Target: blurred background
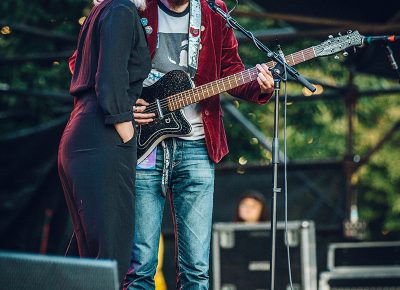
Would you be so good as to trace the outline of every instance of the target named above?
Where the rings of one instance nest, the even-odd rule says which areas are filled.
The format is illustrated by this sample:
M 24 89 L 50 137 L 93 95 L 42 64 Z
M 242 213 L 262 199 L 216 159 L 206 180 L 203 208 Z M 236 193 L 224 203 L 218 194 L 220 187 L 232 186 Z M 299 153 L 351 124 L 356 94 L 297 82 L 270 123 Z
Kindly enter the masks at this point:
M 287 113 L 288 202 L 288 216 L 291 221 L 309 220 L 315 224 L 317 273 L 327 270 L 327 252 L 330 242 L 400 241 L 400 88 L 398 76 L 387 60 L 385 46 L 376 44 L 363 47 L 350 48 L 335 55 L 315 58 L 295 67 L 316 86 L 317 90 L 314 94 L 290 80 L 287 85 L 288 100 Z M 57 157 L 58 143 L 73 105 L 73 99 L 68 93 L 70 78 L 68 59 L 74 51 L 79 30 L 92 5 L 88 0 L 1 0 L 0 6 L 0 250 L 58 255 L 64 255 L 72 233 L 72 229 L 57 172 Z M 286 55 L 312 46 L 323 45 L 330 34 L 334 37 L 356 30 L 363 35 L 379 35 L 400 34 L 400 7 L 397 0 L 384 0 L 378 5 L 368 5 L 353 1 L 338 0 L 329 2 L 284 0 L 280 1 L 242 0 L 231 15 L 274 51 L 279 43 Z M 263 193 L 269 209 L 272 190 L 271 147 L 274 108 L 272 101 L 265 106 L 255 106 L 226 96 L 223 101 L 224 121 L 231 153 L 216 167 L 214 222 L 233 222 L 241 194 L 250 188 Z M 163 230 L 165 246 L 163 271 L 169 290 L 174 288 L 173 245 L 173 228 L 168 205 L 165 211 Z M 250 67 L 270 60 L 250 41 L 237 32 L 240 54 L 245 64 Z M 284 218 L 284 195 L 278 194 L 278 221 Z M 400 45 L 396 43 L 390 45 L 396 60 L 400 64 Z M 281 121 L 279 135 L 283 151 L 283 130 Z M 77 255 L 73 243 L 67 256 Z M 283 171 L 279 170 L 279 183 L 283 188 Z M 226 0 L 228 7 L 233 8 L 237 2 Z

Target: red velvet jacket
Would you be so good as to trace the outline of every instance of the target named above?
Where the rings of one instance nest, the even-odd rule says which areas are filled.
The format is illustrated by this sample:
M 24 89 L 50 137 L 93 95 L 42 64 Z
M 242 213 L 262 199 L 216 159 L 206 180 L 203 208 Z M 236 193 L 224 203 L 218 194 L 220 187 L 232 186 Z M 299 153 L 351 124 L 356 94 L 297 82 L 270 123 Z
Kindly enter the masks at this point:
M 208 83 L 244 70 L 243 64 L 238 54 L 238 44 L 232 29 L 227 27 L 224 19 L 219 15 L 213 12 L 208 6 L 206 0 L 201 0 L 202 17 L 201 24 L 205 28 L 201 33 L 201 49 L 199 54 L 198 67 L 194 80 L 196 86 Z M 201 102 L 202 114 L 206 143 L 210 158 L 217 164 L 229 152 L 224 128 L 222 120 L 223 112 L 220 103 L 220 97 L 217 95 L 202 101 Z M 145 17 L 148 21 L 148 25 L 152 27 L 152 34 L 146 34 L 152 59 L 155 55 L 158 29 L 158 13 L 157 0 L 148 0 L 146 10 L 140 13 L 141 17 Z M 264 104 L 270 99 L 271 95 L 264 94 L 260 94 L 260 88 L 256 80 L 227 92 L 233 96 L 252 102 L 260 104 Z M 226 4 L 220 0 L 215 1 L 227 12 Z M 70 66 L 73 70 L 73 64 L 74 58 L 72 57 L 70 61 Z

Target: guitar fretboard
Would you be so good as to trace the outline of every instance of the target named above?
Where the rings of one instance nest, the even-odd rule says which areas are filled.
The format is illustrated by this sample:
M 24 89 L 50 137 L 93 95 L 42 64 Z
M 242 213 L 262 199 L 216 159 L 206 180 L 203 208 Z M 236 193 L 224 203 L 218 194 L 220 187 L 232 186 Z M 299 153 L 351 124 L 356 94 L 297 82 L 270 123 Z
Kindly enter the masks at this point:
M 194 88 L 168 97 L 167 99 L 169 112 L 175 111 L 191 104 L 199 102 L 210 97 L 237 87 L 250 82 L 256 80 L 258 76 L 258 69 L 254 67 L 232 75 Z M 293 66 L 316 57 L 314 47 L 311 47 L 286 56 L 285 57 L 286 62 L 291 66 Z M 270 68 L 275 66 L 276 62 L 272 61 L 266 63 Z

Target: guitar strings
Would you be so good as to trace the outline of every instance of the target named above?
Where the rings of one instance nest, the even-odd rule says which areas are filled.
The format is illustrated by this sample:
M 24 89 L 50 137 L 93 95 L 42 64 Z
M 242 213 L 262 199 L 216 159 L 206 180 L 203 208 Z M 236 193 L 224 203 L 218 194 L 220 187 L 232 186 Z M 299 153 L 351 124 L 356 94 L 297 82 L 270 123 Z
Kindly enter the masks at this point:
M 190 99 L 192 95 L 200 96 L 201 92 L 192 93 L 197 90 L 198 91 L 205 90 L 214 92 L 215 91 L 223 91 L 220 87 L 222 83 L 229 81 L 229 83 L 234 82 L 237 84 L 237 80 L 244 82 L 234 87 L 236 87 L 255 79 L 252 78 L 258 74 L 258 70 L 254 67 L 254 68 L 249 69 L 216 81 L 215 80 L 214 84 L 210 83 L 202 85 L 186 91 L 178 93 L 174 95 L 168 97 L 160 101 L 160 105 L 162 109 L 166 108 L 170 103 L 172 106 L 179 105 L 186 102 Z M 157 110 L 157 103 L 154 102 L 148 106 L 145 111 L 146 113 L 153 110 Z M 205 96 L 204 94 L 201 95 Z
M 219 93 L 225 90 L 220 88 L 221 84 L 229 79 L 229 84 L 232 81 L 237 83 L 237 78 L 242 83 L 236 86 L 226 89 L 228 90 L 232 88 L 237 87 L 250 81 L 254 80 L 252 77 L 258 74 L 250 71 L 255 69 L 254 68 L 231 76 L 218 80 L 213 84 L 205 84 L 195 88 L 182 92 L 176 94 L 168 97 L 160 101 L 160 106 L 163 110 L 171 105 L 171 107 L 178 107 L 174 110 L 181 108 L 181 104 L 192 103 L 193 96 L 199 96 L 199 100 L 196 100 L 196 97 L 195 98 L 196 102 L 201 100 L 205 97 L 214 95 Z M 157 103 L 153 103 L 148 106 L 144 112 L 145 113 L 157 112 Z M 200 91 L 212 91 L 212 94 L 201 94 Z M 245 72 L 251 76 L 237 76 Z M 224 88 L 227 87 L 223 84 Z M 199 91 L 197 93 L 194 91 Z
M 168 106 L 167 102 L 173 106 L 181 107 L 181 103 L 186 104 L 188 97 L 191 98 L 193 92 L 196 88 L 176 94 L 165 99 L 160 101 L 162 110 Z M 202 88 L 200 89 L 213 90 L 214 92 L 215 87 L 220 90 L 219 86 L 224 83 L 223 82 L 227 80 L 231 77 L 235 77 L 240 74 L 244 84 L 254 79 L 250 76 L 249 80 L 245 73 L 250 74 L 255 72 L 251 70 L 256 70 L 256 68 L 253 68 L 242 72 L 225 78 L 220 80 L 217 80 L 215 84 L 211 85 L 207 84 L 197 87 L 197 89 Z M 309 51 L 305 53 L 302 51 L 293 54 L 286 57 L 288 63 L 294 63 L 290 65 L 293 65 L 299 63 L 294 59 L 301 60 L 298 62 L 302 62 L 308 59 L 315 57 L 315 54 L 312 48 L 309 48 L 306 50 L 312 50 L 311 54 Z M 157 104 L 153 103 L 147 107 L 145 112 L 148 112 L 157 109 Z M 272 67 L 275 63 L 272 60 L 266 64 Z M 290 61 L 289 57 L 291 57 L 293 61 Z M 198 101 L 202 100 L 200 98 Z
M 239 86 L 248 82 L 257 79 L 255 78 L 253 79 L 254 76 L 258 75 L 258 71 L 256 67 L 254 67 L 249 69 L 224 78 L 211 83 L 202 85 L 198 87 L 170 96 L 164 99 L 159 101 L 161 109 L 169 108 L 169 104 L 172 104 L 172 108 L 176 106 L 178 108 L 173 110 L 178 110 L 181 106 L 182 108 L 181 103 L 185 104 L 187 101 L 190 102 L 193 95 L 197 95 L 193 91 L 200 90 L 212 90 L 214 93 L 214 88 L 216 91 L 221 90 L 215 94 L 217 94 L 222 91 L 220 87 L 221 83 L 225 88 L 224 82 L 229 82 L 230 85 L 232 79 L 237 81 L 238 77 L 243 83 L 239 85 Z M 289 65 L 295 65 L 301 62 L 314 58 L 315 56 L 314 48 L 311 47 L 286 56 L 285 59 Z M 149 105 L 143 113 L 157 113 L 157 103 L 153 102 L 153 103 Z M 273 67 L 276 63 L 273 61 L 269 61 L 271 62 L 266 63 L 269 67 Z M 197 94 L 200 98 L 196 102 L 201 100 L 200 93 L 199 91 Z M 237 87 L 238 86 L 231 87 L 227 90 Z M 203 95 L 201 96 L 211 96 L 209 95 Z
M 212 83 L 205 84 L 196 88 L 181 93 L 173 96 L 170 100 L 171 106 L 174 109 L 182 105 L 189 105 L 185 103 L 193 103 L 193 98 L 197 102 L 209 96 L 215 95 L 221 92 L 226 91 L 244 84 L 256 79 L 258 74 L 257 68 L 252 68 L 242 72 L 216 81 Z
M 313 47 L 294 53 L 290 55 L 286 56 L 286 60 L 290 65 L 294 65 L 300 62 L 302 62 L 308 59 L 315 57 L 314 49 Z M 192 95 L 192 92 L 188 92 L 196 89 L 195 87 L 194 89 L 188 90 L 186 94 L 183 92 L 177 94 L 160 101 L 162 108 L 165 108 L 165 103 L 170 101 L 171 103 L 180 106 L 179 102 L 185 103 L 185 100 L 189 95 Z M 215 85 L 207 86 L 208 84 L 199 87 L 203 89 L 209 89 L 214 90 L 216 85 L 219 90 L 219 86 L 218 82 L 223 83 L 226 78 L 226 80 L 230 77 L 235 77 L 239 74 L 243 74 L 256 68 L 251 69 L 247 70 L 220 80 L 217 80 Z M 152 105 L 149 105 L 147 111 L 156 108 L 158 105 L 153 103 Z M 275 65 L 275 61 L 271 61 L 266 64 L 271 67 Z M 292 58 L 292 61 L 288 58 Z M 241 79 L 244 79 L 243 75 Z M 186 97 L 183 100 L 182 97 Z M 248 80 L 244 81 L 247 82 Z

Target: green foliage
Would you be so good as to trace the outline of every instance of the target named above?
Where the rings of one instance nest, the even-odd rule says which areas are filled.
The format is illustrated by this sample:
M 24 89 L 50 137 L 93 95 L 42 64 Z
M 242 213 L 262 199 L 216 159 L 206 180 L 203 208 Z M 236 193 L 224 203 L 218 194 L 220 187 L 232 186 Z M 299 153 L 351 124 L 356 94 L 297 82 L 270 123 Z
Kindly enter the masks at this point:
M 347 149 L 348 115 L 346 109 L 345 98 L 338 93 L 337 100 L 321 101 L 306 101 L 289 103 L 287 109 L 287 128 L 288 158 L 292 160 L 310 160 L 343 159 Z M 354 177 L 358 182 L 360 218 L 369 222 L 369 237 L 373 239 L 400 238 L 400 197 L 399 193 L 400 183 L 400 134 L 398 129 L 391 138 L 387 140 L 382 148 L 373 154 L 371 160 L 357 171 Z M 396 122 L 400 121 L 400 99 L 397 94 L 370 97 L 362 95 L 356 102 L 354 121 L 354 139 L 353 143 L 354 153 L 362 157 L 374 147 Z M 230 154 L 223 162 L 243 164 L 254 162 L 267 164 L 271 162 L 271 153 L 261 147 L 258 141 L 252 136 L 228 114 L 224 114 L 230 148 Z M 305 76 L 333 86 L 345 87 L 349 81 L 351 68 L 343 61 L 336 61 L 330 56 L 309 61 L 296 68 Z M 273 138 L 273 107 L 272 101 L 264 107 L 236 101 L 237 108 L 268 137 Z M 354 77 L 354 86 L 359 90 L 380 90 L 399 87 L 394 81 L 369 75 L 356 73 Z M 239 46 L 240 54 L 245 64 L 252 65 L 266 61 L 264 55 L 251 44 L 247 43 Z M 285 27 L 284 23 L 263 20 L 262 24 L 256 19 L 243 18 L 238 20 L 242 25 L 254 31 L 258 29 Z M 284 43 L 283 48 L 287 54 L 321 43 L 321 39 Z M 302 88 L 298 85 L 289 82 L 287 91 L 289 96 L 302 95 Z M 281 103 L 279 136 L 282 150 L 283 129 L 283 100 Z M 237 11 L 247 11 L 248 7 L 239 5 Z M 233 7 L 234 1 L 228 1 L 228 7 Z M 271 49 L 276 43 L 266 43 Z M 281 96 L 285 93 L 281 89 Z
M 88 12 L 89 2 L 78 0 L 72 0 L 58 1 L 54 0 L 40 1 L 5 0 L 0 2 L 0 14 L 1 24 L 0 43 L 1 57 L 5 59 L 14 57 L 16 58 L 34 55 L 40 55 L 64 52 L 72 52 L 76 44 L 73 40 L 79 32 L 80 26 L 78 20 Z M 2 122 L 1 127 L 2 133 L 44 122 L 55 117 L 63 104 L 51 96 L 47 97 L 31 96 L 28 91 L 68 91 L 70 76 L 68 67 L 67 58 L 50 58 L 44 60 L 7 62 L 0 67 L 0 86 L 8 88 L 27 90 L 28 94 L 21 95 L 9 94 L 0 95 L 0 107 L 12 112 L 17 116 L 14 120 L 6 119 Z M 27 30 L 39 28 L 51 33 L 61 33 L 73 39 L 72 40 L 43 36 L 30 33 L 25 30 L 18 29 L 18 25 L 25 25 Z
M 80 28 L 79 19 L 87 14 L 91 5 L 88 0 L 39 0 L 35 1 L 13 0 L 1 0 L 0 5 L 0 17 L 1 21 L 0 48 L 2 59 L 27 55 L 73 51 L 76 43 L 67 39 L 45 37 L 13 29 L 13 24 L 22 24 L 69 36 L 76 37 Z M 293 160 L 343 159 L 346 152 L 346 138 L 348 122 L 344 98 L 338 93 L 337 99 L 312 101 L 313 95 L 306 101 L 289 103 L 287 109 L 287 125 L 288 157 Z M 361 217 L 370 223 L 371 237 L 397 236 L 400 231 L 400 199 L 399 195 L 400 181 L 399 155 L 400 135 L 398 131 L 372 157 L 357 173 Z M 8 62 L 0 66 L 0 86 L 31 91 L 68 91 L 70 76 L 66 57 L 39 61 Z M 379 96 L 358 98 L 355 111 L 354 153 L 363 156 L 372 149 L 400 117 L 400 98 L 396 95 Z M 19 117 L 2 119 L 0 127 L 2 133 L 45 122 L 68 110 L 72 102 L 66 103 L 51 97 L 40 97 L 28 94 L 24 95 L 8 93 L 0 95 L 1 112 L 16 111 Z M 224 119 L 231 153 L 223 162 L 268 164 L 271 160 L 271 153 L 261 147 L 258 140 L 253 137 L 226 112 Z M 351 75 L 346 63 L 329 57 L 310 61 L 298 66 L 298 70 L 306 76 L 333 86 L 346 86 Z M 241 101 L 234 101 L 239 110 L 269 138 L 273 133 L 273 105 L 258 106 Z M 390 80 L 356 73 L 353 83 L 358 90 L 373 89 L 385 89 L 399 86 Z M 285 23 L 271 20 L 243 17 L 238 19 L 242 25 L 251 30 L 285 27 Z M 242 43 L 239 47 L 241 57 L 246 64 L 251 65 L 266 61 L 266 57 L 249 43 Z M 283 48 L 286 54 L 320 43 L 322 39 L 285 42 Z M 287 90 L 289 96 L 298 96 L 303 94 L 303 90 L 299 85 L 289 82 Z M 249 5 L 239 5 L 237 11 L 250 11 Z M 283 134 L 281 118 L 279 136 L 282 141 Z M 234 1 L 227 1 L 228 7 L 233 7 Z M 327 87 L 324 92 L 333 93 Z M 7 25 L 11 27 L 11 34 L 7 29 Z M 275 41 L 267 45 L 274 47 Z M 279 116 L 283 116 L 283 105 Z

